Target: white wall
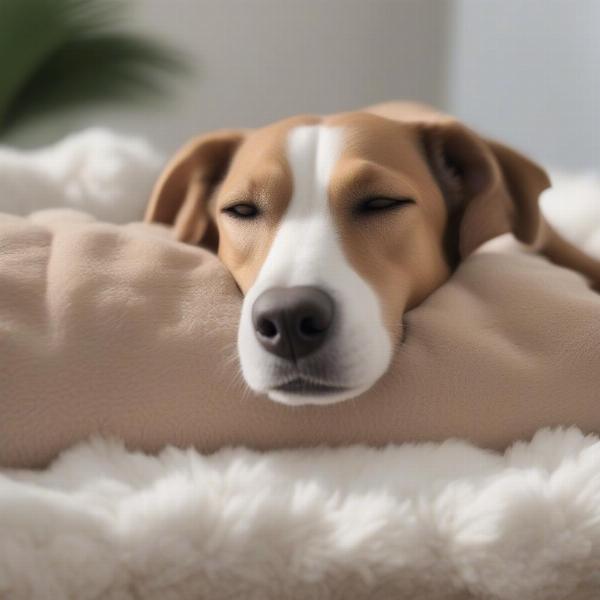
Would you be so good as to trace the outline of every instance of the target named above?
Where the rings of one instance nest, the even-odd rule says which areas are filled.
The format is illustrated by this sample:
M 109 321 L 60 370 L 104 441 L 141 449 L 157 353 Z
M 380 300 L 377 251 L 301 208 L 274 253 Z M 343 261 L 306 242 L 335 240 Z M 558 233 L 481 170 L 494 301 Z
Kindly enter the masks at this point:
M 391 98 L 414 98 L 437 104 L 444 103 L 445 79 L 443 57 L 446 52 L 446 3 L 435 0 L 138 0 L 135 9 L 140 28 L 170 41 L 189 53 L 197 69 L 197 76 L 176 86 L 173 102 L 161 108 L 109 111 L 81 116 L 71 114 L 68 120 L 68 128 L 72 129 L 92 123 L 108 124 L 123 130 L 143 133 L 169 152 L 195 133 L 221 127 L 256 126 L 296 113 L 337 111 Z M 56 119 L 54 128 L 65 127 Z
M 600 170 L 600 0 L 457 0 L 453 16 L 452 43 L 453 52 L 448 78 L 449 109 L 478 128 L 521 148 L 545 164 L 569 167 L 593 167 Z
M 143 30 L 163 38 L 188 52 L 198 71 L 194 77 L 174 85 L 172 100 L 167 105 L 76 114 L 31 128 L 18 141 L 37 146 L 74 129 L 97 123 L 144 135 L 168 152 L 196 133 L 222 127 L 257 126 L 294 113 L 336 111 L 392 98 L 411 98 L 433 103 L 459 116 L 478 129 L 518 147 L 545 164 L 572 167 L 600 167 L 600 0 L 133 0 L 135 23 Z

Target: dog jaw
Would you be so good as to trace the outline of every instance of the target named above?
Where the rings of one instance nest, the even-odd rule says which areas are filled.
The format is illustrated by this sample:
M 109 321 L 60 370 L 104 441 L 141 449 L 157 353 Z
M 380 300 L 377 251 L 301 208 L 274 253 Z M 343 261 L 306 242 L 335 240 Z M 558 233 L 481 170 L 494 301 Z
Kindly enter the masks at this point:
M 350 265 L 343 251 L 329 207 L 328 192 L 331 173 L 341 153 L 343 138 L 343 128 L 312 125 L 293 128 L 288 134 L 287 156 L 293 180 L 293 194 L 264 263 L 253 286 L 248 291 L 244 300 L 238 339 L 238 347 L 244 378 L 255 391 L 267 393 L 273 400 L 291 405 L 308 404 L 329 404 L 353 397 L 368 389 L 387 370 L 392 354 L 392 342 L 383 322 L 381 307 L 376 294 Z M 301 286 L 316 286 L 330 295 L 335 305 L 333 331 L 322 349 L 316 354 L 299 360 L 294 364 L 267 353 L 256 340 L 251 315 L 252 304 L 262 292 L 274 286 Z M 329 393 L 313 395 L 284 392 L 275 388 L 300 377 L 314 383 L 329 385 L 338 389 Z

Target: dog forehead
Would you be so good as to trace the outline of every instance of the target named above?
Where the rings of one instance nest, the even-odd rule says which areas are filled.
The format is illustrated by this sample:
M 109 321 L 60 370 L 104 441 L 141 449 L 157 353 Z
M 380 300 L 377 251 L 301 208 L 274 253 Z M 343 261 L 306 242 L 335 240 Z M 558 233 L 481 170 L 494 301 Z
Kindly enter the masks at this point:
M 396 121 L 369 113 L 357 112 L 331 116 L 322 122 L 326 126 L 343 128 L 344 134 L 344 145 L 341 159 L 361 158 L 377 164 L 395 169 L 410 166 L 421 158 L 419 135 L 414 123 Z
M 285 119 L 266 126 L 248 131 L 245 135 L 243 141 L 234 155 L 224 183 L 226 188 L 242 185 L 250 181 L 254 181 L 260 185 L 260 181 L 269 180 L 274 176 L 279 179 L 288 178 L 290 174 L 287 159 L 287 142 L 290 131 L 297 127 L 314 125 L 320 122 L 320 117 L 309 115 L 303 115 Z
M 308 137 L 304 143 L 300 143 L 294 133 L 301 129 L 314 128 L 340 131 L 340 144 L 336 151 L 335 167 L 332 178 L 345 174 L 346 168 L 355 158 L 397 170 L 420 171 L 422 159 L 415 126 L 364 112 L 349 112 L 324 117 L 305 115 L 291 117 L 251 131 L 246 136 L 232 162 L 227 183 L 240 186 L 252 180 L 260 186 L 260 182 L 275 179 L 287 179 L 289 185 L 294 175 L 290 159 L 290 143 L 295 138 L 295 153 L 311 155 L 315 150 Z
M 318 125 L 323 120 L 319 117 L 310 115 L 301 115 L 282 120 L 251 131 L 247 136 L 238 153 L 241 158 L 247 159 L 252 156 L 258 159 L 278 158 L 285 154 L 288 139 L 290 132 L 299 127 L 312 126 Z
M 280 156 L 284 153 L 291 132 L 299 127 L 320 126 L 344 130 L 345 152 L 384 156 L 389 154 L 389 146 L 412 145 L 417 141 L 414 125 L 408 122 L 402 122 L 365 112 L 355 111 L 326 116 L 300 115 L 284 119 L 260 128 L 252 130 L 247 136 L 238 153 L 246 159 L 249 154 L 257 157 Z

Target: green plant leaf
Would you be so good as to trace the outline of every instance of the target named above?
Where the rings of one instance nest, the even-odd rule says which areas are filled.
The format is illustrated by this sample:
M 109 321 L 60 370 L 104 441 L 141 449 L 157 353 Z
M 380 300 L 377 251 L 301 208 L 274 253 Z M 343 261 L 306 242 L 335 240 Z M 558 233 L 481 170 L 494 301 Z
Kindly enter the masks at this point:
M 91 103 L 136 101 L 160 98 L 168 91 L 169 77 L 190 71 L 181 54 L 150 38 L 123 32 L 122 22 L 124 3 L 107 0 L 0 0 L 0 135 L 28 120 L 55 111 Z M 117 27 L 117 33 L 110 30 Z

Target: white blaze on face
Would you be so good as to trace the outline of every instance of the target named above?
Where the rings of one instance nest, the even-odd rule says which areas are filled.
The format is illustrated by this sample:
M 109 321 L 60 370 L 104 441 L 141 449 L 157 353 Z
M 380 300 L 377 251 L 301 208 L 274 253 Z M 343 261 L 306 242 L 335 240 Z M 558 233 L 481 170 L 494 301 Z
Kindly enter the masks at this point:
M 342 152 L 343 129 L 316 125 L 296 127 L 288 133 L 287 156 L 293 179 L 293 195 L 281 222 L 267 257 L 254 284 L 245 296 L 239 329 L 238 346 L 243 374 L 248 384 L 256 391 L 267 392 L 272 399 L 289 404 L 327 404 L 355 396 L 372 386 L 388 367 L 392 352 L 390 336 L 383 323 L 381 308 L 376 294 L 351 266 L 343 252 L 329 206 L 328 191 L 332 172 Z M 330 337 L 317 353 L 300 360 L 296 366 L 266 351 L 257 341 L 252 322 L 252 304 L 261 293 L 273 286 L 316 286 L 330 295 L 335 303 L 334 325 Z M 295 378 L 301 374 L 310 379 L 348 388 L 347 392 L 311 397 L 269 390 Z M 327 381 L 323 380 L 322 373 L 327 373 Z

